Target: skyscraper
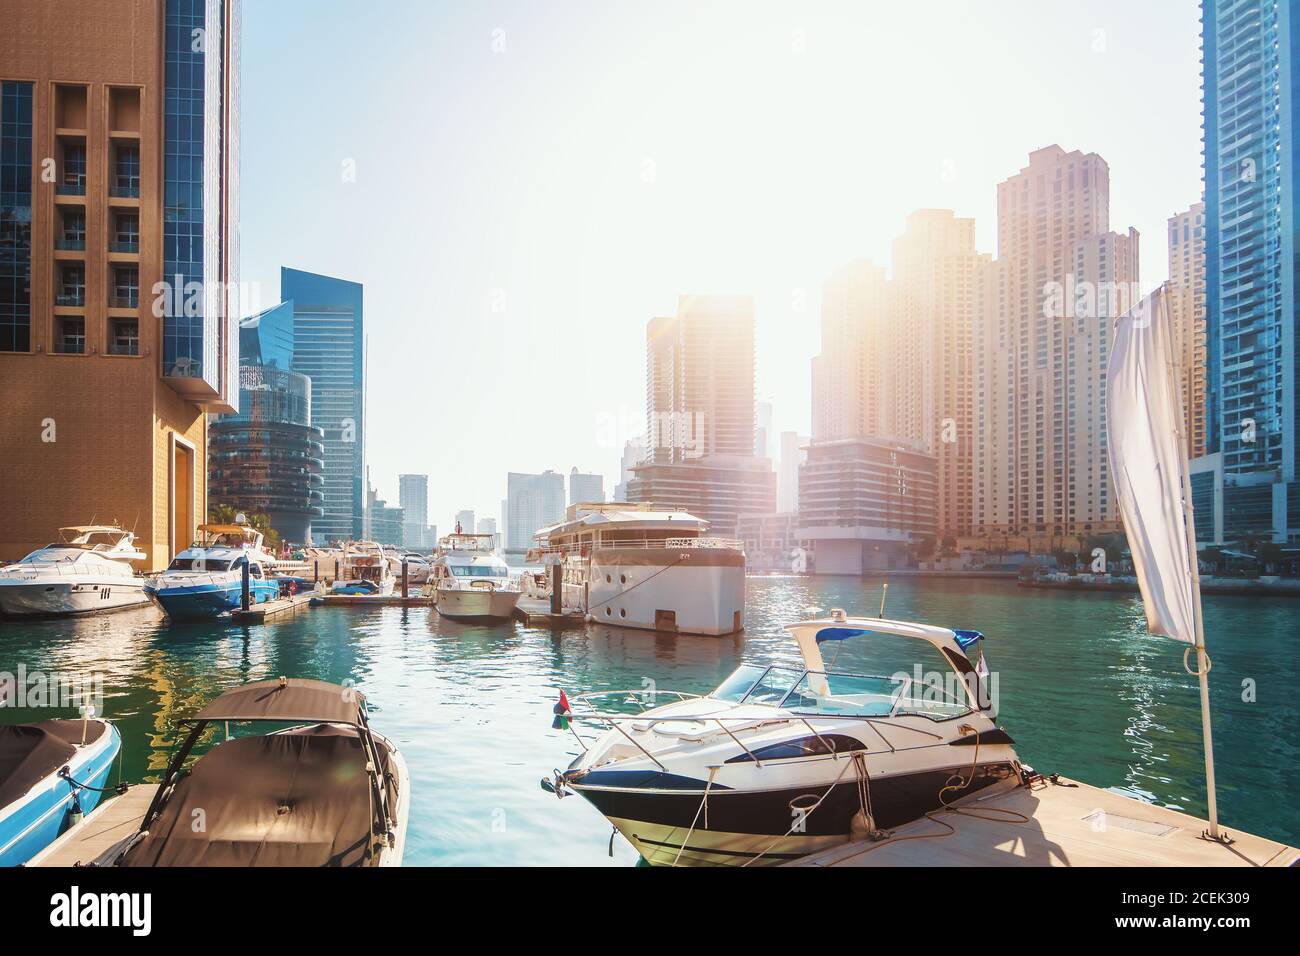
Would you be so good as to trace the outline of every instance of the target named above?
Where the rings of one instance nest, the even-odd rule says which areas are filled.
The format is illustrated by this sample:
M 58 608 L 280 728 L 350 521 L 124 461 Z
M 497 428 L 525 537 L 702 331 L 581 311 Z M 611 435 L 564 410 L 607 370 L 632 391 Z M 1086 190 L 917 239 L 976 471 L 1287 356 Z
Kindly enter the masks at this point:
M 1101 156 L 1051 146 L 1031 152 L 1028 166 L 998 186 L 998 257 L 983 319 L 975 329 L 975 422 L 973 528 L 975 535 L 1009 535 L 1036 548 L 1075 546 L 1085 536 L 1122 530 L 1113 500 L 1105 447 L 1105 373 L 1113 320 L 1136 302 L 1138 233 L 1117 234 L 1109 230 L 1109 169 Z
M 24 0 L 0 0 L 0 375 L 7 407 L 0 421 L 0 483 L 23 501 L 0 522 L 0 554 L 21 554 L 48 543 L 59 526 L 114 519 L 133 529 L 152 569 L 189 544 L 207 511 L 205 414 L 235 411 L 239 395 L 237 330 L 239 42 L 240 0 L 217 4 L 194 0 L 106 0 L 92 4 L 35 4 Z
M 1205 198 L 1206 372 L 1206 452 L 1221 456 L 1223 536 L 1230 541 L 1257 534 L 1269 534 L 1277 541 L 1300 538 L 1300 483 L 1297 471 L 1297 335 L 1300 329 L 1297 295 L 1296 155 L 1300 150 L 1300 6 L 1293 0 L 1202 0 Z
M 627 490 L 628 501 L 682 508 L 710 521 L 711 532 L 734 537 L 740 513 L 772 513 L 775 503 L 775 475 L 768 460 L 755 457 L 754 303 L 749 296 L 681 295 L 676 317 L 651 319 L 647 327 L 647 427 L 651 457 L 633 467 Z
M 209 496 L 213 505 L 229 505 L 240 511 L 266 514 L 272 527 L 284 542 L 306 543 L 311 541 L 311 521 L 323 514 L 323 435 L 311 422 L 311 383 L 307 376 L 293 370 L 293 304 L 285 302 L 241 321 L 239 338 L 241 350 L 239 412 L 219 416 L 210 423 L 208 462 Z
M 506 550 L 522 552 L 531 547 L 534 533 L 541 528 L 559 521 L 565 514 L 565 488 L 563 475 L 547 469 L 543 474 L 508 473 Z
M 798 510 L 798 481 L 799 467 L 808 458 L 805 449 L 810 440 L 807 436 L 801 436 L 793 431 L 783 431 L 780 436 L 780 453 L 777 490 L 777 513 L 791 513 Z
M 1205 393 L 1206 386 L 1205 307 L 1205 250 L 1204 203 L 1196 203 L 1191 208 L 1169 218 L 1169 280 L 1167 297 L 1175 336 L 1175 353 L 1181 360 L 1180 376 L 1185 412 L 1185 423 L 1189 457 L 1194 458 L 1204 455 L 1206 444 Z
M 604 502 L 603 476 L 596 474 L 587 474 L 579 473 L 575 465 L 569 476 L 569 504 Z
M 857 260 L 837 269 L 822 286 L 821 353 L 812 359 L 812 441 L 824 441 L 871 436 L 887 436 L 893 434 L 893 402 L 888 400 L 894 378 L 889 356 L 888 323 L 888 286 L 885 270 L 866 260 Z
M 626 441 L 620 461 L 620 473 L 619 482 L 614 489 L 612 501 L 627 502 L 627 486 L 632 474 L 632 468 L 647 456 L 649 450 L 642 442 L 635 440 Z
M 311 378 L 313 422 L 323 430 L 325 455 L 324 516 L 313 522 L 313 537 L 319 542 L 362 538 L 365 509 L 364 450 L 364 353 L 363 291 L 361 284 L 283 267 L 281 273 L 281 298 L 293 301 L 294 329 L 294 369 Z
M 918 440 L 926 451 L 937 459 L 937 526 L 942 536 L 970 535 L 972 520 L 974 422 L 972 398 L 974 329 L 981 319 L 984 284 L 989 280 L 991 257 L 976 250 L 974 219 L 956 217 L 951 210 L 926 209 L 908 215 L 904 234 L 894 241 L 892 263 L 894 275 L 890 299 L 891 347 L 888 360 L 892 366 L 894 437 Z
M 402 509 L 404 526 L 403 531 L 404 543 L 408 548 L 423 549 L 430 547 L 437 542 L 430 542 L 428 538 L 428 474 L 401 474 L 399 478 L 399 504 Z

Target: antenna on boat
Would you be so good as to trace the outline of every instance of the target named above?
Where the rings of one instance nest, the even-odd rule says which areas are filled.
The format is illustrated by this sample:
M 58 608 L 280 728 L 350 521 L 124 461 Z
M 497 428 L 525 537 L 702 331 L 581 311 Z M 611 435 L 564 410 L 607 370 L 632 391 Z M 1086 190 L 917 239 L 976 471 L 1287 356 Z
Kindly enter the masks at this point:
M 883 618 L 887 595 L 888 586 L 888 582 L 883 582 L 880 609 L 878 616 L 879 618 Z

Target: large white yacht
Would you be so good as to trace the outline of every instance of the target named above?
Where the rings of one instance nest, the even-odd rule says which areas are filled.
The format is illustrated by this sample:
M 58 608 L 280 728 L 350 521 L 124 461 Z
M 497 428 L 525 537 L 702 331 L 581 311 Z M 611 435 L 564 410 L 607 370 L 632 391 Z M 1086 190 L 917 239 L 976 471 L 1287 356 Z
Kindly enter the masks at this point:
M 452 534 L 441 537 L 425 594 L 433 599 L 440 615 L 456 620 L 510 620 L 522 593 L 518 581 L 511 578 L 509 566 L 494 553 L 494 534 Z
M 564 605 L 583 609 L 590 620 L 625 627 L 705 635 L 727 635 L 744 629 L 745 557 L 741 541 L 705 535 L 709 522 L 684 511 L 638 503 L 576 503 L 567 509 L 565 520 L 535 533 L 536 548 L 529 556 L 538 560 L 563 564 Z
M 52 544 L 31 553 L 16 563 L 0 568 L 0 612 L 11 615 L 63 615 L 123 609 L 148 604 L 149 598 L 144 589 L 145 580 L 132 569 L 131 562 L 146 560 L 146 554 L 135 545 L 133 533 L 114 526 L 95 525 L 61 528 L 62 543 Z

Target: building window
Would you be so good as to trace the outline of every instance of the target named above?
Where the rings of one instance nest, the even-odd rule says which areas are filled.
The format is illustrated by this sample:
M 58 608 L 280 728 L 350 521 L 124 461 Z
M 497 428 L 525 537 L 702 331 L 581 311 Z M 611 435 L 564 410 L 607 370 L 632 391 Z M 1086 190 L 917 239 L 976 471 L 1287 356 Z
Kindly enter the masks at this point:
M 119 213 L 115 216 L 114 234 L 111 249 L 116 252 L 139 253 L 139 220 L 137 214 Z
M 80 251 L 85 249 L 85 210 L 71 207 L 64 207 L 61 217 L 62 231 L 60 236 L 56 241 L 56 248 L 62 250 Z
M 64 263 L 60 270 L 60 279 L 56 297 L 56 306 L 81 307 L 85 306 L 85 272 L 84 265 L 77 263 Z
M 138 146 L 118 145 L 115 151 L 114 176 L 110 194 L 115 197 L 139 198 L 140 192 L 140 151 Z
M 57 319 L 56 351 L 65 354 L 85 354 L 85 325 L 84 318 L 64 316 Z
M 5 82 L 0 84 L 0 352 L 25 352 L 30 350 L 31 300 L 32 142 L 32 83 Z
M 114 288 L 109 305 L 113 308 L 138 308 L 138 269 L 134 266 L 119 266 L 114 268 Z
M 112 319 L 110 323 L 110 355 L 139 355 L 139 344 L 138 321 L 134 319 Z
M 58 192 L 65 195 L 84 195 L 86 184 L 86 148 L 83 142 L 65 142 L 63 148 L 63 175 Z

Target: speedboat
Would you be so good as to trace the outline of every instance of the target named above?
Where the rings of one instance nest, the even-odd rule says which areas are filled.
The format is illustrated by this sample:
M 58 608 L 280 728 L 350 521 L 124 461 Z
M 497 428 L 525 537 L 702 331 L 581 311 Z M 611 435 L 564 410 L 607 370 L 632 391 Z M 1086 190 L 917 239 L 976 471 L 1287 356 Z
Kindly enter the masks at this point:
M 494 553 L 494 534 L 452 534 L 441 538 L 425 593 L 433 599 L 439 614 L 454 620 L 477 621 L 510 620 L 522 594 L 519 583 L 511 579 L 509 566 Z
M 149 604 L 144 579 L 136 575 L 130 563 L 145 560 L 147 555 L 135 545 L 133 533 L 114 526 L 96 526 L 61 527 L 62 543 L 52 544 L 31 553 L 16 563 L 0 568 L 0 612 L 10 615 L 64 615 L 115 610 Z
M 389 567 L 388 561 L 383 549 L 379 544 L 367 541 L 356 541 L 345 544 L 336 564 L 337 576 L 331 592 L 339 594 L 367 594 L 390 595 L 394 593 L 396 581 Z
M 267 867 L 356 866 L 397 866 L 401 864 L 410 800 L 410 777 L 397 746 L 369 726 L 365 696 L 356 689 L 314 680 L 280 678 L 234 687 L 183 722 L 189 731 L 169 764 L 156 793 L 136 831 L 102 853 L 93 863 L 126 867 L 199 866 Z M 230 736 L 230 725 L 244 722 L 296 724 L 264 735 Z M 224 740 L 186 766 L 197 742 L 224 729 Z
M 395 580 L 395 585 L 400 586 L 403 570 L 403 564 L 405 563 L 408 583 L 412 585 L 424 585 L 428 580 L 432 569 L 429 561 L 425 556 L 415 552 L 407 551 L 401 551 L 395 548 L 386 547 L 384 550 L 390 571 Z
M 564 771 L 542 781 L 544 788 L 559 795 L 579 793 L 606 817 L 652 865 L 742 865 L 779 863 L 855 839 L 870 839 L 1021 771 L 1011 738 L 995 724 L 980 633 L 907 622 L 847 616 L 837 608 L 829 618 L 788 625 L 803 658 L 800 666 L 743 664 L 716 689 L 703 697 L 675 693 L 673 702 L 634 714 L 602 713 L 598 707 L 609 702 L 647 704 L 639 690 L 580 696 L 557 705 L 557 722 L 594 720 L 607 730 Z M 842 672 L 825 666 L 822 647 L 842 648 L 845 641 L 859 642 L 868 659 L 892 658 L 891 666 L 903 667 L 901 649 L 913 668 L 877 675 Z
M 250 605 L 274 600 L 279 595 L 279 585 L 272 572 L 276 559 L 263 548 L 263 535 L 246 524 L 227 525 L 209 524 L 198 527 L 202 538 L 176 556 L 167 570 L 149 580 L 145 588 L 172 619 L 198 619 L 215 617 L 241 607 L 244 569 L 248 572 Z
M 110 769 L 120 750 L 121 736 L 116 727 L 101 718 L 53 720 L 0 727 L 0 866 L 19 866 L 50 844 L 69 826 L 94 809 L 107 785 Z

